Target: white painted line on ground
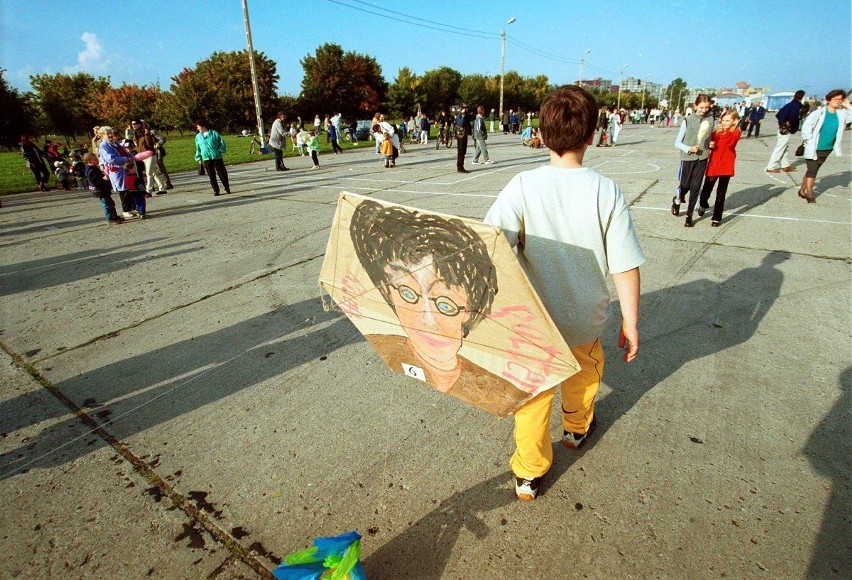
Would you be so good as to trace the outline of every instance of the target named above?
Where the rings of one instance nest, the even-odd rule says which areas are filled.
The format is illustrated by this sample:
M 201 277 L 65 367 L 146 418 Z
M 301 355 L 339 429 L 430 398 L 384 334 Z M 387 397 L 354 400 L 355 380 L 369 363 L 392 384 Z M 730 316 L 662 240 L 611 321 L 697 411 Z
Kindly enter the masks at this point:
M 364 191 L 368 191 L 381 193 L 382 192 L 401 193 L 421 195 L 452 196 L 478 197 L 495 199 L 498 195 L 494 194 L 485 194 L 463 193 L 432 191 L 407 190 L 397 189 L 385 189 L 375 188 L 357 187 L 352 189 Z M 339 190 L 339 186 L 321 185 L 320 188 Z
M 829 224 L 851 226 L 852 222 L 835 221 L 804 218 L 800 218 L 781 216 L 775 216 L 737 212 L 724 212 L 722 216 L 734 216 L 785 221 L 792 221 L 810 223 L 820 223 Z M 630 206 L 630 209 L 665 212 L 670 213 L 671 207 L 664 208 L 645 206 Z

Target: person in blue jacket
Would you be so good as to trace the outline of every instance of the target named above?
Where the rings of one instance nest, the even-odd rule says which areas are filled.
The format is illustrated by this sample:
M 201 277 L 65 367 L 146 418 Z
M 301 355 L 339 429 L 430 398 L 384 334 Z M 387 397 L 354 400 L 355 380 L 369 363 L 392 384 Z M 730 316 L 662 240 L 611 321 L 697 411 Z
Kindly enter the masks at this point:
M 748 114 L 748 118 L 749 124 L 746 138 L 750 138 L 754 130 L 755 138 L 759 138 L 760 128 L 760 124 L 765 117 L 766 109 L 761 105 L 760 101 L 757 101 Z
M 770 173 L 789 172 L 795 171 L 796 168 L 791 165 L 787 157 L 787 152 L 790 135 L 794 134 L 799 130 L 800 114 L 805 93 L 804 89 L 795 92 L 793 100 L 781 108 L 776 115 L 778 123 L 778 129 L 776 145 L 769 159 L 766 171 Z

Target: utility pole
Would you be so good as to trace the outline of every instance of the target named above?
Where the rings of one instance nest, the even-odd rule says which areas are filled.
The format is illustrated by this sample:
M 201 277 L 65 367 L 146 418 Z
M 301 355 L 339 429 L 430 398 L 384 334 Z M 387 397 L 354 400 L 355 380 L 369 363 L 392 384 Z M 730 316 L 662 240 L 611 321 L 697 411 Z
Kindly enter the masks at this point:
M 261 144 L 261 148 L 265 147 L 263 141 L 265 136 L 263 124 L 261 103 L 260 98 L 258 81 L 251 32 L 247 0 L 242 0 L 243 9 L 250 65 L 250 69 L 253 89 L 258 133 Z

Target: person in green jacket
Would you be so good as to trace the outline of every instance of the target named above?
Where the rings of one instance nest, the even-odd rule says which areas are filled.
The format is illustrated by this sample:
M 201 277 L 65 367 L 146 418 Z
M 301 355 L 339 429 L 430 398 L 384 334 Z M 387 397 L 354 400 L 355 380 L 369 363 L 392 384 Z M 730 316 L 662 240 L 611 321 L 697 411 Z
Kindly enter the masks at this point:
M 227 171 L 222 156 L 226 149 L 226 145 L 221 136 L 217 131 L 208 128 L 206 119 L 197 119 L 195 123 L 198 133 L 195 138 L 196 151 L 195 160 L 203 164 L 209 177 L 215 196 L 220 196 L 220 190 L 216 178 L 217 173 L 226 194 L 231 194 Z

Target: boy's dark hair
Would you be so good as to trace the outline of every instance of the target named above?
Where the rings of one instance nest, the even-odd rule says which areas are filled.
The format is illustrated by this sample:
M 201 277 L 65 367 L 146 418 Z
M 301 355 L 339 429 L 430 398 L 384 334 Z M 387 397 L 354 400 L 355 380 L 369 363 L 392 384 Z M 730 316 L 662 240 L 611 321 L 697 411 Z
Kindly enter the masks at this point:
M 203 118 L 199 118 L 194 121 L 194 125 L 201 126 L 207 128 L 208 126 L 206 120 Z
M 847 94 L 845 90 L 841 89 L 834 89 L 827 93 L 824 100 L 828 101 L 835 97 L 839 95 L 841 95 L 845 98 Z
M 560 156 L 570 151 L 582 150 L 585 144 L 593 137 L 597 124 L 599 109 L 594 97 L 585 89 L 574 85 L 566 85 L 552 91 L 544 98 L 540 110 L 540 130 L 542 138 L 547 147 Z

